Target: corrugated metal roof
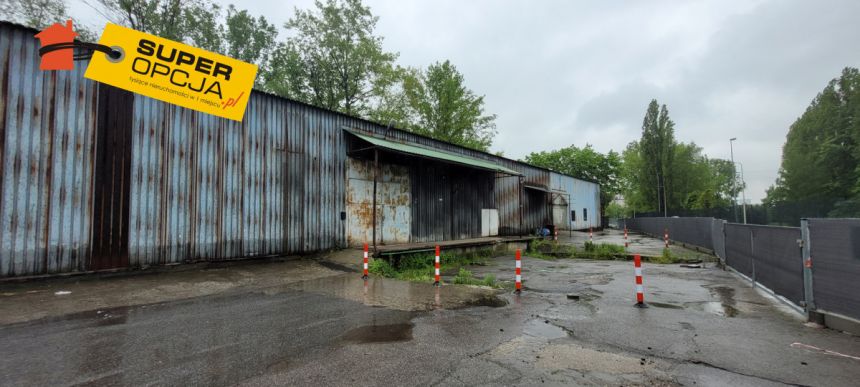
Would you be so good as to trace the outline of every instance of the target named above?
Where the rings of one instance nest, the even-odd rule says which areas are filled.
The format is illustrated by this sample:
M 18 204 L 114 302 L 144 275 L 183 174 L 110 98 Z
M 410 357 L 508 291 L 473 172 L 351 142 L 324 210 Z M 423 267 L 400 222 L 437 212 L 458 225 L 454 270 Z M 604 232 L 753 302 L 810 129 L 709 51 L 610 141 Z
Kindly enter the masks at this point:
M 522 175 L 520 173 L 491 162 L 470 157 L 422 147 L 414 145 L 386 140 L 362 134 L 344 128 L 344 130 L 374 145 L 398 152 L 420 156 L 452 163 L 465 165 L 477 168 L 513 175 Z

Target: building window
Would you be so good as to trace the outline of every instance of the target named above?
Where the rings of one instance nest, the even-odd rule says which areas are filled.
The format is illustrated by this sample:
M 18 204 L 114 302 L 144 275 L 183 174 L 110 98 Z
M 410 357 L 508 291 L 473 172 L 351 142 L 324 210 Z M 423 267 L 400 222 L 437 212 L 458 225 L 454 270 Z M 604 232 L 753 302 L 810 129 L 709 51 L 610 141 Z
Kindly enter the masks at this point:
M 585 221 L 589 220 L 587 218 L 587 209 L 585 208 L 583 208 L 583 220 Z
M 571 222 L 575 222 L 576 220 L 576 214 L 575 210 L 571 210 Z

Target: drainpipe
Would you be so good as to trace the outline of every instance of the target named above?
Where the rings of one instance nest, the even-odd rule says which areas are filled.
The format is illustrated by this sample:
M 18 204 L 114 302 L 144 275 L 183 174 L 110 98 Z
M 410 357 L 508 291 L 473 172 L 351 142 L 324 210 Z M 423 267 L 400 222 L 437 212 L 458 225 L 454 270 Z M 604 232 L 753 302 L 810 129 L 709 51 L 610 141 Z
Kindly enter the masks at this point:
M 374 161 L 373 184 L 372 213 L 373 220 L 372 223 L 372 243 L 375 253 L 377 249 L 376 241 L 377 209 L 377 192 L 378 170 L 378 148 L 374 148 Z

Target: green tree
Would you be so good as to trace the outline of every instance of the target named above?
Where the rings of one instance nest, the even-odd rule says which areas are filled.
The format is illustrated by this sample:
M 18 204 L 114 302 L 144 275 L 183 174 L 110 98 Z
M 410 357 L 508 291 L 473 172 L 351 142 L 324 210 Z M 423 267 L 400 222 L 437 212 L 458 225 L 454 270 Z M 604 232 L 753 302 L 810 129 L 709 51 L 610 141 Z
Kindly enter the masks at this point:
M 657 211 L 663 211 L 666 206 L 670 205 L 668 195 L 672 181 L 671 172 L 675 147 L 674 132 L 674 122 L 670 119 L 666 105 L 660 106 L 655 98 L 649 104 L 642 125 L 642 136 L 639 143 L 642 161 L 639 172 L 645 176 L 646 182 L 640 187 L 646 197 L 652 197 L 655 202 Z
M 218 30 L 217 24 L 220 7 L 209 0 L 98 0 L 102 6 L 99 12 L 114 23 L 127 26 L 133 29 L 153 34 L 167 39 L 189 43 L 208 49 L 213 49 L 217 44 L 217 40 L 214 36 Z
M 833 216 L 849 216 L 860 201 L 860 149 L 857 145 L 860 141 L 860 72 L 855 68 L 845 68 L 839 78 L 834 79 L 815 97 L 802 115 L 790 126 L 783 149 L 782 161 L 777 181 L 768 190 L 764 203 L 773 206 L 790 203 L 808 204 L 807 213 L 800 216 L 820 216 L 821 208 L 835 208 Z
M 66 20 L 68 15 L 65 2 L 61 0 L 9 0 L 0 2 L 0 11 L 2 11 L 4 19 L 16 22 L 39 29 L 42 29 L 54 23 L 63 22 Z
M 262 16 L 254 17 L 245 10 L 238 10 L 231 4 L 227 9 L 223 34 L 224 46 L 221 52 L 230 57 L 261 66 L 267 65 L 271 51 L 274 47 L 278 32 L 276 27 L 268 22 L 266 18 Z
M 464 76 L 448 60 L 431 64 L 424 72 L 407 76 L 404 81 L 404 90 L 410 108 L 414 111 L 415 121 L 410 127 L 414 131 L 438 139 L 471 148 L 486 151 L 491 144 L 495 133 L 495 114 L 486 114 L 484 110 L 484 97 L 477 95 L 465 86 Z
M 416 114 L 406 93 L 406 88 L 414 88 L 416 82 L 420 82 L 420 71 L 416 68 L 396 66 L 390 71 L 383 72 L 375 84 L 373 93 L 376 97 L 373 107 L 369 110 L 368 118 L 376 122 L 395 127 L 411 130 L 416 122 Z
M 40 30 L 54 23 L 58 23 L 65 24 L 66 20 L 70 19 L 67 9 L 66 1 L 62 0 L 0 0 L 0 18 L 35 28 Z M 76 22 L 74 28 L 78 35 L 77 39 L 84 41 L 95 41 L 96 35 L 86 26 Z
M 709 159 L 695 143 L 679 143 L 674 140 L 674 124 L 669 117 L 667 107 L 658 105 L 656 100 L 652 100 L 646 112 L 640 141 L 630 143 L 622 154 L 621 181 L 619 190 L 623 193 L 627 207 L 636 212 L 651 212 L 668 213 L 678 210 L 708 209 L 727 206 L 734 194 L 744 187 L 740 184 L 734 184 L 735 169 L 731 161 L 719 159 Z
M 398 54 L 385 52 L 382 47 L 382 37 L 373 34 L 378 18 L 372 15 L 371 11 L 358 0 L 328 0 L 324 2 L 315 1 L 316 9 L 312 11 L 295 9 L 295 15 L 284 26 L 294 34 L 276 48 L 269 71 L 264 72 L 263 87 L 279 94 L 319 106 L 353 115 L 364 116 L 370 109 L 374 96 L 375 86 L 378 82 L 388 80 Z
M 579 178 L 599 182 L 601 190 L 601 212 L 622 191 L 621 178 L 622 157 L 612 150 L 605 154 L 595 151 L 589 143 L 582 149 L 572 145 L 568 147 L 553 151 L 533 152 L 525 157 L 525 162 Z

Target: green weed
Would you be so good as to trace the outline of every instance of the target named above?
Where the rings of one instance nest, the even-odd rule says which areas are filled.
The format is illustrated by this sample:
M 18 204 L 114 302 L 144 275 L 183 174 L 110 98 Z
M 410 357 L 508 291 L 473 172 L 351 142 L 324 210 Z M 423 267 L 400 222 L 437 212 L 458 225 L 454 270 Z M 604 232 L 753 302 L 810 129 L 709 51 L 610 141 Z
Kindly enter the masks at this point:
M 416 253 L 400 256 L 393 265 L 386 259 L 373 259 L 369 265 L 369 272 L 383 277 L 416 282 L 432 282 L 434 279 L 435 253 Z M 445 272 L 450 270 L 459 269 L 458 275 L 454 277 L 454 283 L 492 286 L 497 287 L 494 276 L 489 275 L 482 280 L 474 278 L 471 272 L 462 267 L 472 265 L 483 265 L 490 258 L 505 252 L 492 249 L 482 249 L 463 253 L 443 253 L 441 260 L 441 271 Z

